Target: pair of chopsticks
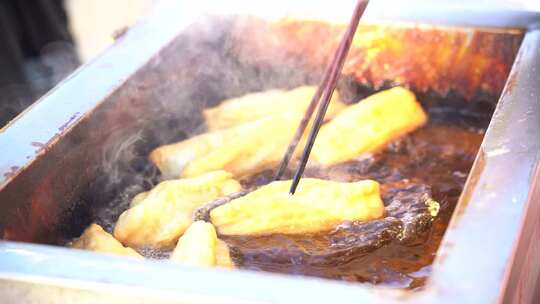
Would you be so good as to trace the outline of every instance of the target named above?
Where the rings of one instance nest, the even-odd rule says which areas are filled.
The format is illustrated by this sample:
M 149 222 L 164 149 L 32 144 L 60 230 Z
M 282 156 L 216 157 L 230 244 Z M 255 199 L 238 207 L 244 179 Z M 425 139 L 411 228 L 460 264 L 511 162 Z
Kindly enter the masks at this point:
M 326 111 L 328 107 L 349 50 L 360 19 L 366 8 L 369 0 L 359 0 L 354 10 L 354 13 L 330 64 L 326 68 L 322 80 L 305 113 L 293 138 L 289 145 L 274 179 L 279 180 L 282 176 L 312 116 L 315 109 L 318 104 L 318 111 L 313 125 L 310 131 L 306 146 L 305 146 L 299 163 L 294 175 L 293 181 L 289 191 L 292 196 L 294 194 L 302 176 L 317 135 L 323 122 Z

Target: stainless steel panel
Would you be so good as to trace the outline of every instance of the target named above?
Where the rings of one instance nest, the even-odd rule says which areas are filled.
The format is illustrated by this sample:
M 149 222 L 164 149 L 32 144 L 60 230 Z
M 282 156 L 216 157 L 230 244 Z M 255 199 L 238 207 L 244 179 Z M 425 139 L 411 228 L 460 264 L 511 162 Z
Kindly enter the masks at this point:
M 440 248 L 434 268 L 429 290 L 430 296 L 445 297 L 452 297 L 452 301 L 480 303 L 493 302 L 506 296 L 504 292 L 532 292 L 540 270 L 540 259 L 537 251 L 535 258 L 523 267 L 511 268 L 525 258 L 525 251 L 515 252 L 516 247 L 521 238 L 538 243 L 538 235 L 532 237 L 533 227 L 540 225 L 538 220 L 524 224 L 531 206 L 540 205 L 540 198 L 531 196 L 538 177 L 534 175 L 540 161 L 540 85 L 540 30 L 527 32 L 506 85 L 485 137 L 461 198 Z M 521 275 L 532 276 L 533 285 L 527 290 L 515 289 Z
M 350 284 L 313 278 L 299 277 L 237 270 L 192 268 L 178 266 L 167 262 L 133 260 L 120 257 L 97 254 L 89 252 L 49 246 L 7 242 L 0 242 L 0 291 L 5 290 L 1 286 L 8 283 L 11 289 L 6 296 L 10 296 L 28 288 L 28 284 L 32 284 L 61 287 L 74 290 L 82 290 L 84 294 L 92 293 L 97 297 L 105 297 L 118 292 L 130 296 L 134 295 L 153 299 L 153 301 L 166 300 L 174 300 L 200 303 L 206 301 L 218 303 L 328 303 L 335 301 L 342 303 L 349 299 L 365 300 L 370 302 L 381 299 L 380 295 L 366 287 L 356 284 Z M 62 296 L 55 298 L 64 304 L 68 298 Z

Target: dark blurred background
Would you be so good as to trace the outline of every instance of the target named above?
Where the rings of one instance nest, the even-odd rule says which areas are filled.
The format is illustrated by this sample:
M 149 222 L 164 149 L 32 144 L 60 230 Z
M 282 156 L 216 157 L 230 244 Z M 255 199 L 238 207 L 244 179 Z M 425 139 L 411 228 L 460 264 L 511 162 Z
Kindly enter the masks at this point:
M 113 42 L 112 35 L 119 29 L 132 25 L 155 0 L 0 0 L 0 129 L 17 115 L 73 71 L 82 63 L 92 58 Z
M 68 22 L 63 0 L 1 0 L 0 5 L 0 56 L 0 126 L 4 125 L 78 66 L 79 62 L 75 50 L 72 36 L 68 29 Z

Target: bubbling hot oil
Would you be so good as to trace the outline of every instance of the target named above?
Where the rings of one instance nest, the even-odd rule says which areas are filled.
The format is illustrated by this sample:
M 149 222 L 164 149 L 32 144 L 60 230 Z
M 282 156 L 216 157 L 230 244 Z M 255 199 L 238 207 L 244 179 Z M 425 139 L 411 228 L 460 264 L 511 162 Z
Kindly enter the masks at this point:
M 431 272 L 430 267 L 463 187 L 483 137 L 483 129 L 458 126 L 437 122 L 428 125 L 390 144 L 383 150 L 368 156 L 363 156 L 346 163 L 326 168 L 307 168 L 305 176 L 323 178 L 340 181 L 355 181 L 369 178 L 380 182 L 383 195 L 389 188 L 398 184 L 423 184 L 431 187 L 432 197 L 441 204 L 441 211 L 433 223 L 429 236 L 425 242 L 409 246 L 392 243 L 367 254 L 360 254 L 345 264 L 330 266 L 313 266 L 300 263 L 293 257 L 286 263 L 277 263 L 269 258 L 265 261 L 264 256 L 257 259 L 236 259 L 238 268 L 283 273 L 322 277 L 331 279 L 370 283 L 400 288 L 416 289 L 421 288 Z M 240 250 L 267 249 L 277 242 L 284 244 L 301 239 L 312 244 L 322 243 L 314 236 L 300 236 L 273 235 L 264 237 L 222 237 L 228 244 Z M 110 231 L 119 214 L 127 207 L 127 195 L 121 197 L 122 203 L 111 203 L 105 212 L 99 212 L 96 221 Z M 271 179 L 273 172 L 267 171 L 252 176 L 242 181 L 246 187 L 268 183 Z M 172 248 L 166 249 L 144 249 L 139 252 L 148 258 L 157 259 L 166 259 L 170 254 Z
M 246 268 L 274 272 L 307 275 L 341 280 L 379 284 L 395 287 L 415 289 L 421 287 L 431 272 L 430 266 L 435 256 L 436 252 L 460 195 L 484 133 L 480 130 L 448 126 L 437 124 L 430 124 L 389 145 L 386 149 L 367 157 L 357 159 L 344 164 L 322 169 L 313 168 L 306 171 L 305 176 L 324 178 L 341 181 L 354 181 L 370 178 L 380 182 L 383 195 L 392 186 L 399 184 L 425 184 L 431 187 L 432 197 L 441 204 L 441 211 L 433 223 L 429 236 L 425 242 L 410 247 L 394 243 L 380 248 L 368 254 L 361 254 L 346 264 L 335 266 L 312 266 L 295 263 L 292 257 L 290 263 L 275 264 L 269 257 L 267 262 L 259 256 L 256 260 L 243 259 L 241 267 Z M 229 244 L 241 249 L 270 248 L 277 242 L 287 242 L 299 236 L 273 235 L 265 237 L 229 237 L 225 239 Z M 271 172 L 266 172 L 244 181 L 247 187 L 256 184 L 264 184 L 271 176 Z M 311 242 L 317 243 L 317 236 L 300 236 L 305 239 L 309 237 Z

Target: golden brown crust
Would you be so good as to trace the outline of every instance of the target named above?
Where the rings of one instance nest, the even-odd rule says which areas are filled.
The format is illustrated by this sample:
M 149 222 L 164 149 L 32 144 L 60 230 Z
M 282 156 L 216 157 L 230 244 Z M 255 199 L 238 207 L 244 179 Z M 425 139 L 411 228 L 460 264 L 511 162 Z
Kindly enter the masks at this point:
M 307 107 L 316 91 L 316 87 L 304 86 L 289 91 L 273 90 L 248 94 L 238 98 L 227 100 L 215 108 L 208 109 L 203 112 L 210 131 L 179 142 L 159 147 L 152 151 L 149 158 L 159 169 L 165 178 L 186 177 L 191 177 L 215 170 L 225 170 L 232 173 L 236 177 L 243 176 L 276 165 L 281 159 L 299 124 Z M 332 118 L 347 106 L 339 100 L 339 94 L 335 94 L 328 109 L 326 118 Z
M 226 243 L 218 238 L 214 226 L 210 223 L 202 221 L 195 221 L 188 229 L 185 233 L 179 240 L 170 258 L 171 261 L 186 265 L 195 266 L 234 268 L 234 264 L 230 256 L 229 249 Z
M 216 227 L 221 235 L 267 235 L 276 233 L 285 234 L 298 234 L 313 233 L 328 230 L 345 221 L 367 221 L 384 217 L 384 206 L 381 199 L 379 185 L 376 181 L 368 180 L 346 183 L 310 178 L 303 178 L 294 196 L 289 194 L 291 181 L 276 181 L 262 187 L 242 197 L 233 200 L 212 210 L 210 214 L 211 221 Z
M 97 252 L 128 256 L 142 258 L 142 256 L 132 249 L 128 247 L 125 247 L 117 240 L 111 235 L 102 229 L 102 227 L 94 223 L 85 230 L 81 237 L 72 243 L 71 247 L 74 248 L 88 250 Z
M 223 171 L 215 171 L 192 178 L 162 181 L 151 190 L 136 204 L 122 213 L 117 221 L 114 231 L 114 236 L 123 243 L 137 248 L 146 247 L 152 247 L 159 248 L 173 246 L 179 238 L 192 223 L 192 214 L 195 209 L 212 200 L 241 190 L 241 185 L 233 179 L 230 173 Z
M 291 112 L 304 113 L 316 92 L 317 87 L 313 86 L 302 86 L 291 90 L 272 90 L 247 94 L 243 96 L 222 101 L 218 106 L 204 110 L 203 115 L 205 119 L 205 123 L 209 130 L 216 130 L 228 128 L 270 116 Z M 335 92 L 327 112 L 326 118 L 332 118 L 346 106 L 340 99 L 338 92 Z
M 383 147 L 390 142 L 420 127 L 426 123 L 428 118 L 412 92 L 402 87 L 396 87 L 372 95 L 359 102 L 348 107 L 330 122 L 322 126 L 312 152 L 312 159 L 323 165 L 331 165 L 347 161 L 364 153 L 376 151 Z
M 217 236 L 216 231 L 212 224 L 202 221 L 197 221 L 190 225 L 184 234 L 179 240 L 174 250 L 171 255 L 170 260 L 184 265 L 195 266 L 207 266 L 211 267 L 216 265 L 216 250 Z

